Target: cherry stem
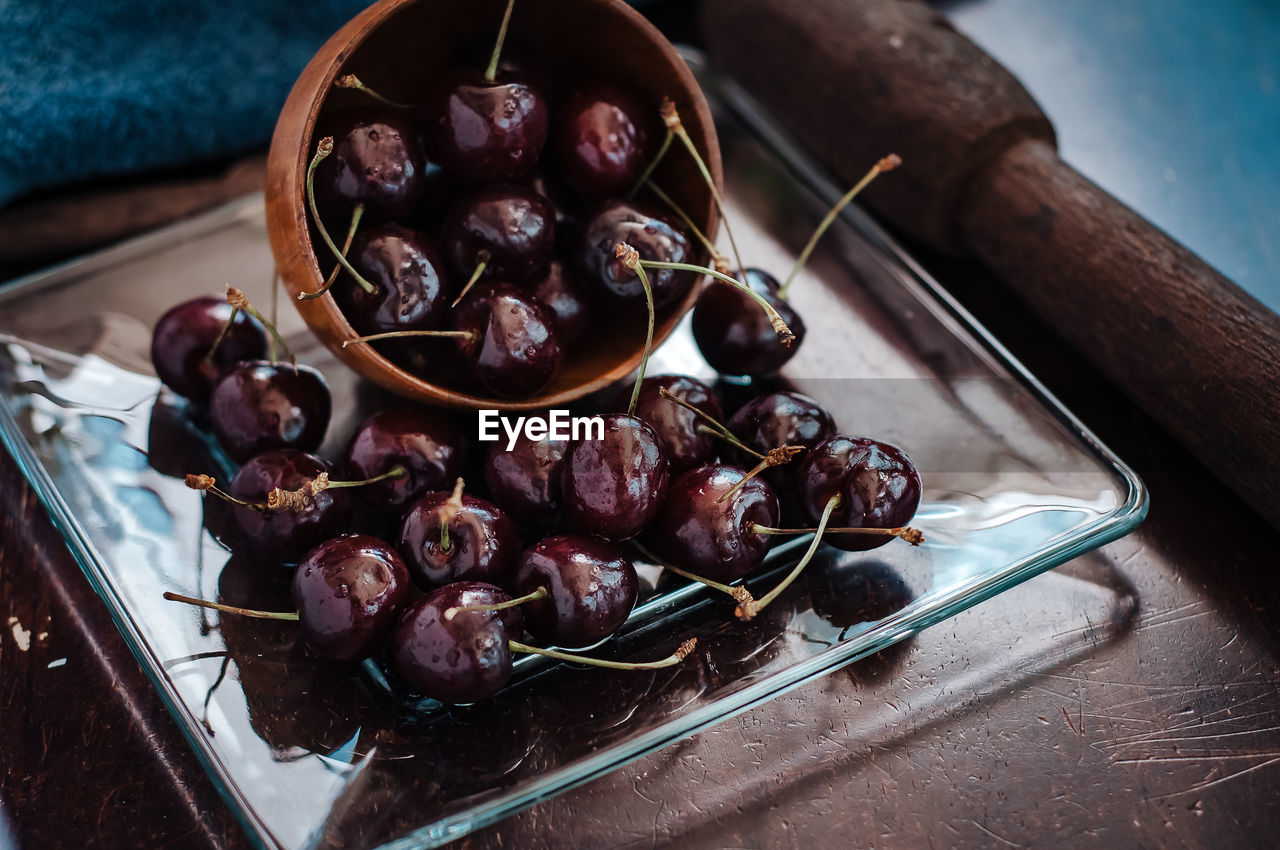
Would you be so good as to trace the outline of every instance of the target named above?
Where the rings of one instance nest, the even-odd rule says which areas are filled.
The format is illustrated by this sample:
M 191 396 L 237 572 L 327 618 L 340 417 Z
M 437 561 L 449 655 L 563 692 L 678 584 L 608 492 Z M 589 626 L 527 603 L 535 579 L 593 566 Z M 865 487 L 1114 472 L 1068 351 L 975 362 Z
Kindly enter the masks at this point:
M 648 184 L 650 190 L 672 210 L 708 251 L 712 264 L 717 270 L 724 271 L 728 268 L 728 262 L 711 241 L 675 201 L 656 184 L 651 181 Z
M 244 312 L 256 320 L 265 327 L 274 343 L 287 357 L 296 372 L 297 368 L 297 361 L 291 350 L 273 322 L 267 320 L 257 309 L 252 306 L 243 292 L 229 285 L 226 288 L 226 300 L 233 308 L 233 315 L 236 310 Z M 270 351 L 272 362 L 276 362 L 275 357 L 276 351 Z
M 529 594 L 502 602 L 496 603 L 470 605 L 450 607 L 444 613 L 444 618 L 451 621 L 458 613 L 469 612 L 497 611 L 507 609 L 540 599 L 545 598 L 549 595 L 549 591 L 544 587 L 540 586 Z
M 295 612 L 269 612 L 226 605 L 166 591 L 162 594 L 164 599 L 203 608 L 250 618 L 275 620 L 280 621 L 299 621 L 299 614 Z
M 333 151 L 334 139 L 330 136 L 325 136 L 318 144 L 316 153 L 308 165 L 305 182 L 308 201 L 313 220 L 323 240 L 340 264 L 366 292 L 372 294 L 377 291 L 376 287 L 357 272 L 333 241 L 326 228 L 319 213 L 315 198 L 314 185 L 314 173 L 320 162 L 324 160 Z
M 251 503 L 236 498 L 216 486 L 216 481 L 214 477 L 202 474 L 186 474 L 185 479 L 185 485 L 190 489 L 209 493 L 229 503 L 254 510 L 265 514 L 271 510 L 266 503 Z
M 737 447 L 763 460 L 764 455 L 747 446 L 721 423 L 709 414 L 670 392 L 666 387 L 659 387 L 659 396 L 693 413 L 709 425 L 708 431 L 713 434 L 733 444 Z
M 814 231 L 795 263 L 787 278 L 777 292 L 777 297 L 785 299 L 794 280 L 807 262 L 817 243 L 839 214 L 856 196 L 880 174 L 898 167 L 902 160 L 895 154 L 890 154 L 877 162 L 828 212 Z
M 484 81 L 491 84 L 495 81 L 501 53 L 508 29 L 509 23 L 514 5 L 514 0 L 508 0 L 489 63 L 484 74 Z
M 359 487 L 387 480 L 403 478 L 409 474 L 406 467 L 402 465 L 396 465 L 386 472 L 363 480 L 353 481 L 342 480 L 328 482 L 326 489 Z
M 233 307 L 232 311 L 227 321 L 223 326 L 205 357 L 204 362 L 212 365 L 214 354 L 224 339 L 235 320 L 239 312 L 239 308 Z
M 635 248 L 625 243 L 616 243 L 615 254 L 625 265 L 636 273 L 642 285 L 646 297 L 647 313 L 647 333 L 645 345 L 627 411 L 628 416 L 632 416 L 637 405 L 648 362 L 652 352 L 655 322 L 655 308 L 651 286 L 646 273 L 640 262 L 638 253 Z
M 408 110 L 415 107 L 411 104 L 407 104 L 389 99 L 366 85 L 355 74 L 347 74 L 336 79 L 333 85 L 337 88 L 351 89 L 361 92 L 380 103 L 392 108 Z
M 363 202 L 357 202 L 353 208 L 351 220 L 341 253 L 345 257 L 349 250 L 365 209 Z M 295 297 L 300 301 L 311 300 L 322 296 L 329 291 L 336 281 L 342 268 L 342 264 L 336 264 L 323 284 L 317 291 L 310 293 L 300 293 Z
M 463 330 L 414 330 L 410 331 L 397 331 L 374 334 L 355 338 L 343 341 L 342 347 L 345 348 L 353 344 L 359 344 L 388 339 L 414 337 L 446 337 L 471 339 L 475 336 L 474 332 Z
M 510 647 L 515 652 L 540 655 L 559 660 L 618 670 L 652 670 L 675 666 L 684 660 L 696 647 L 696 638 L 690 638 L 682 643 L 672 655 L 658 661 L 629 663 L 609 661 L 560 651 L 536 647 L 512 640 L 507 641 Z
M 745 474 L 745 476 L 728 490 L 715 500 L 717 504 L 721 503 L 766 469 L 785 464 L 791 460 L 795 455 L 804 451 L 804 446 L 797 445 L 795 446 L 782 446 L 771 450 L 762 458 L 758 464 Z
M 745 274 L 745 267 L 730 225 L 723 200 L 708 169 L 695 144 L 683 126 L 674 104 L 665 98 L 661 108 L 663 119 L 669 130 L 680 139 L 694 161 L 712 196 L 713 201 L 720 215 L 739 272 Z
M 470 277 L 451 305 L 451 309 L 456 307 L 480 278 L 486 269 L 491 259 L 490 251 L 483 249 L 477 255 L 480 261 L 472 273 Z
M 648 164 L 633 187 L 626 196 L 627 201 L 633 199 L 651 178 L 668 151 L 674 137 L 673 130 L 667 128 L 663 141 L 654 157 Z M 653 188 L 652 182 L 649 187 Z
M 764 608 L 772 602 L 797 578 L 812 559 L 820 545 L 828 522 L 832 513 L 841 500 L 838 493 L 828 500 L 810 545 L 804 555 L 789 574 L 771 591 L 758 601 L 741 604 L 736 608 L 735 613 L 738 618 L 745 621 L 752 619 Z
M 685 578 L 701 584 L 728 595 L 740 603 L 748 602 L 753 600 L 752 595 L 744 585 L 733 586 L 718 582 L 684 570 L 663 559 L 636 541 L 631 541 L 633 547 L 646 558 L 666 570 Z
M 927 540 L 922 532 L 912 527 L 906 526 L 895 528 L 855 527 L 847 527 L 825 528 L 825 534 L 861 534 L 897 537 L 914 546 L 918 546 Z M 766 535 L 784 535 L 814 533 L 818 530 L 814 528 L 775 528 L 752 523 L 747 527 L 750 533 Z
M 449 533 L 449 526 L 463 506 L 462 500 L 465 483 L 463 478 L 459 477 L 456 481 L 454 489 L 450 497 L 442 507 L 440 520 L 441 526 L 440 545 L 441 551 L 448 553 L 452 548 Z
M 782 344 L 786 347 L 790 347 L 796 338 L 778 312 L 763 296 L 742 282 L 724 273 L 711 268 L 694 264 L 667 262 L 643 259 L 638 262 L 647 268 L 679 270 L 696 272 L 707 275 L 737 288 L 749 296 L 759 304 L 769 318 L 772 326 Z

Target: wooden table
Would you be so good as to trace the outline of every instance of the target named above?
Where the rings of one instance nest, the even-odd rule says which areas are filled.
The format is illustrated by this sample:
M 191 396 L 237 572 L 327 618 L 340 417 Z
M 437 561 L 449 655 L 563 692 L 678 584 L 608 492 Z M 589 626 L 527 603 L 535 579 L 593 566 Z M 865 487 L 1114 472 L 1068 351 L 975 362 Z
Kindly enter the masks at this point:
M 983 273 L 969 264 L 923 255 L 924 264 L 1148 482 L 1153 497 L 1149 520 L 1137 533 L 1103 549 L 1103 559 L 1137 599 L 1136 615 L 1118 634 L 1059 664 L 1045 663 L 908 715 L 895 727 L 892 711 L 873 743 L 839 733 L 872 710 L 858 699 L 832 703 L 817 682 L 467 839 L 470 847 L 597 845 L 645 846 L 673 841 L 688 847 L 1090 845 L 1253 845 L 1280 825 L 1280 695 L 1277 650 L 1280 645 L 1280 538 Z M 0 690 L 0 848 L 7 833 L 19 847 L 248 847 L 248 842 L 139 669 L 12 461 L 0 453 Z M 173 218 L 239 191 L 257 165 L 240 163 L 231 179 L 203 176 L 199 188 L 132 186 L 129 202 Z M 915 694 L 953 690 L 969 659 L 959 643 L 948 663 L 930 669 L 914 666 L 909 646 L 874 693 L 892 703 L 895 680 Z M 1001 596 L 962 616 L 993 622 L 992 640 L 1017 643 Z M 62 200 L 96 221 L 127 223 L 108 195 Z M 802 766 L 787 761 L 797 751 L 809 754 Z M 1076 628 L 1065 610 L 1062 628 Z

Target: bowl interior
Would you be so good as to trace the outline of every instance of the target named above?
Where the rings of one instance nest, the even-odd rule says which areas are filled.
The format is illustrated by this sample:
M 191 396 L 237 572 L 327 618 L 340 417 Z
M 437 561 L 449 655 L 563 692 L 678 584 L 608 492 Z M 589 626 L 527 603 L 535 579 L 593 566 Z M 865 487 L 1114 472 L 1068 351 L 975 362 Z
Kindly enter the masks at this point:
M 286 287 L 292 294 L 316 288 L 333 264 L 309 217 L 302 188 L 306 165 L 315 148 L 317 121 L 344 106 L 371 104 L 365 95 L 331 86 L 338 75 L 353 74 L 394 101 L 420 102 L 446 71 L 458 67 L 484 67 L 497 32 L 506 0 L 383 0 L 354 19 L 323 47 L 297 82 L 277 127 L 268 174 L 268 213 L 273 245 Z M 627 85 L 657 109 L 664 96 L 676 101 L 683 122 L 719 183 L 719 153 L 709 110 L 689 70 L 668 42 L 634 10 L 617 0 L 558 0 L 554 3 L 526 0 L 516 3 L 502 58 L 545 81 L 552 110 L 580 84 L 603 79 Z M 294 302 L 317 336 L 358 372 L 400 395 L 463 407 L 531 408 L 566 403 L 623 378 L 638 365 L 645 335 L 645 309 L 599 301 L 596 321 L 585 339 L 571 350 L 553 384 L 535 398 L 514 401 L 484 397 L 449 343 L 421 340 L 411 372 L 397 366 L 368 344 L 341 349 L 341 341 L 356 336 L 330 296 L 307 302 Z M 654 178 L 705 231 L 713 234 L 716 220 L 712 196 L 687 153 L 675 142 Z M 685 299 L 658 311 L 655 344 L 667 336 L 696 297 L 696 285 Z M 662 208 L 651 195 L 642 200 Z

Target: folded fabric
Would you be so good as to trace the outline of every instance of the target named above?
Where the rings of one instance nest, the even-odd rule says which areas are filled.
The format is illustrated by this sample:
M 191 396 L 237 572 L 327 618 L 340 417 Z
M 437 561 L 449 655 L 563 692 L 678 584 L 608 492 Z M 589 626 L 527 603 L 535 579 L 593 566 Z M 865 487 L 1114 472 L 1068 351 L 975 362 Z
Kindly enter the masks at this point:
M 0 0 L 0 205 L 39 188 L 91 178 L 176 167 L 233 155 L 266 143 L 292 83 L 320 44 L 367 4 L 368 0 L 85 0 Z

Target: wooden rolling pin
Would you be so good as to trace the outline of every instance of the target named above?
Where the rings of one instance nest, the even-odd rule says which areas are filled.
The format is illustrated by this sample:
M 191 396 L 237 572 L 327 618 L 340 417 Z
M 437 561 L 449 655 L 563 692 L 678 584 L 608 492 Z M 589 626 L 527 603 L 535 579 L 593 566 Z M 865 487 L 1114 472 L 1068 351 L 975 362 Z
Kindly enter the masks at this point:
M 1039 107 L 1015 78 L 929 7 L 916 0 L 704 0 L 702 25 L 712 57 L 768 109 L 784 121 L 844 180 L 852 182 L 887 151 L 901 154 L 905 167 L 865 192 L 866 203 L 895 227 L 941 251 L 975 255 L 1273 525 L 1280 529 L 1280 317 L 1058 158 L 1053 128 Z

